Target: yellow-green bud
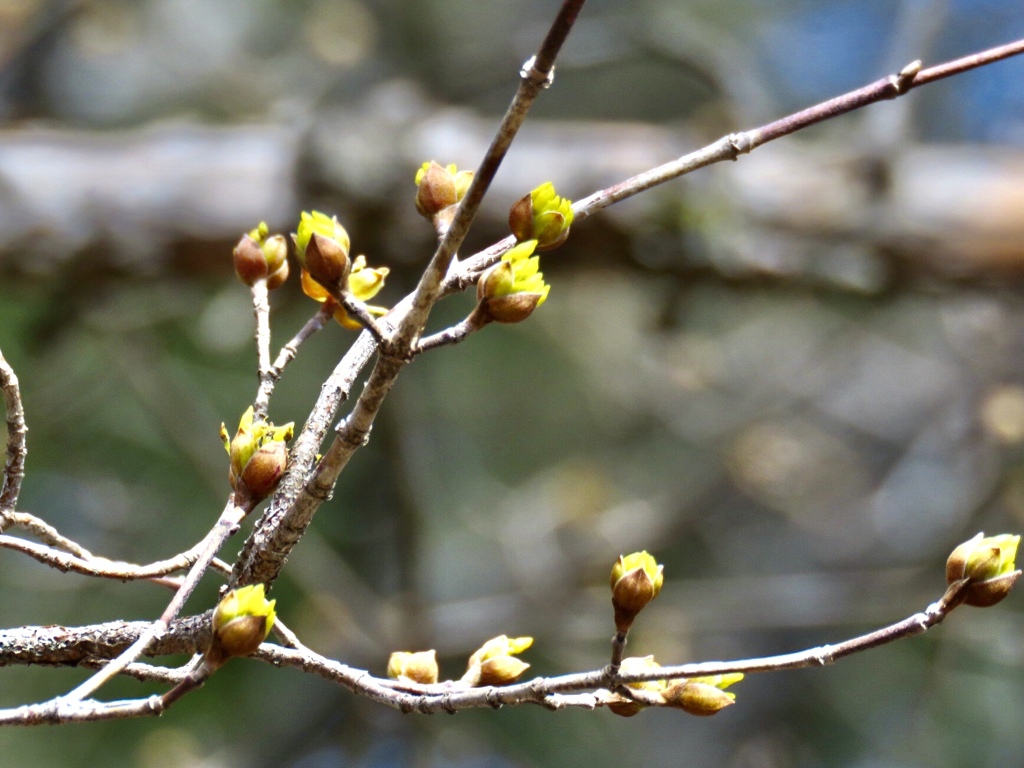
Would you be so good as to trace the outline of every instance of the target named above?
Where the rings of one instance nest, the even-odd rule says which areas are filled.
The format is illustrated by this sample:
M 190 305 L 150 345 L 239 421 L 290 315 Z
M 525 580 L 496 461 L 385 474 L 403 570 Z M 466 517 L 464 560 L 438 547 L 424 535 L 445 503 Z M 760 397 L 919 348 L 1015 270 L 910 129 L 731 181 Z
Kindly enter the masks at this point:
M 266 600 L 264 584 L 255 584 L 228 592 L 220 602 L 214 612 L 212 622 L 213 642 L 207 655 L 209 661 L 215 665 L 221 664 L 229 658 L 235 656 L 246 656 L 252 654 L 267 637 L 276 618 L 275 607 L 276 600 Z
M 433 684 L 438 682 L 439 670 L 435 650 L 416 652 L 395 652 L 390 655 L 387 668 L 388 677 L 394 679 L 406 679 L 416 683 L 425 684 Z
M 508 638 L 505 634 L 488 641 L 471 655 L 462 682 L 473 686 L 482 685 L 501 685 L 509 683 L 518 678 L 530 665 L 514 657 L 531 646 L 533 642 L 533 637 Z
M 735 703 L 735 695 L 710 684 L 691 680 L 670 683 L 662 695 L 667 705 L 681 709 L 692 715 L 705 716 L 713 715 L 722 709 Z
M 297 231 L 293 236 L 299 261 L 303 268 L 320 284 L 333 290 L 342 290 L 346 283 L 350 268 L 349 256 L 350 242 L 348 234 L 335 217 L 329 217 L 318 211 L 302 213 Z
M 415 204 L 418 212 L 425 217 L 432 219 L 461 201 L 468 189 L 474 175 L 472 171 L 458 171 L 454 163 L 444 167 L 434 161 L 424 162 L 415 175 L 415 182 L 418 188 Z
M 655 661 L 653 655 L 644 657 L 628 657 L 623 659 L 620 665 L 620 674 L 628 674 L 642 671 L 646 671 L 660 668 L 660 664 Z M 623 699 L 619 701 L 613 701 L 608 704 L 608 709 L 619 716 L 630 717 L 635 715 L 648 706 L 636 701 Z M 667 683 L 663 680 L 632 682 L 625 684 L 631 688 L 660 694 L 666 687 Z
M 510 210 L 509 225 L 514 235 L 520 241 L 534 239 L 538 241 L 536 250 L 544 251 L 556 248 L 565 242 L 569 234 L 569 230 L 574 218 L 571 200 L 557 196 L 551 182 L 546 182 L 515 203 Z
M 250 286 L 254 285 L 258 280 L 268 278 L 268 266 L 266 257 L 259 243 L 246 233 L 240 240 L 233 251 L 233 258 L 236 274 L 243 283 Z
M 956 547 L 949 557 L 946 566 L 947 583 L 952 584 L 965 578 L 969 581 L 964 600 L 966 604 L 978 607 L 986 607 L 996 604 L 1006 597 L 1021 574 L 1016 568 L 1015 559 L 1021 536 L 1005 534 L 989 537 L 980 534 Z
M 655 557 L 643 551 L 619 557 L 611 572 L 610 580 L 616 627 L 619 632 L 628 632 L 637 614 L 660 592 L 663 582 L 663 567 L 656 562 Z
M 255 422 L 253 408 L 249 407 L 240 420 L 238 429 L 234 437 L 229 439 L 226 425 L 221 425 L 220 434 L 230 458 L 229 479 L 232 488 L 254 505 L 273 492 L 282 475 L 287 464 L 287 448 L 285 443 L 294 436 L 294 422 L 278 427 L 261 420 Z
M 527 319 L 538 306 L 544 303 L 551 287 L 543 281 L 543 275 L 539 270 L 539 257 L 532 255 L 536 244 L 536 240 L 529 240 L 515 246 L 502 256 L 501 260 L 481 276 L 477 285 L 478 310 L 487 322 L 515 323 Z
M 269 290 L 273 290 L 282 286 L 286 281 L 290 273 L 289 261 L 284 260 L 278 269 L 268 275 L 267 280 L 267 286 Z
M 269 288 L 272 275 L 277 288 L 287 276 L 287 243 L 282 235 L 269 236 L 269 229 L 266 223 L 261 221 L 260 225 L 242 237 L 233 252 L 233 256 L 236 273 L 241 281 L 247 285 L 251 286 L 261 279 L 267 279 Z

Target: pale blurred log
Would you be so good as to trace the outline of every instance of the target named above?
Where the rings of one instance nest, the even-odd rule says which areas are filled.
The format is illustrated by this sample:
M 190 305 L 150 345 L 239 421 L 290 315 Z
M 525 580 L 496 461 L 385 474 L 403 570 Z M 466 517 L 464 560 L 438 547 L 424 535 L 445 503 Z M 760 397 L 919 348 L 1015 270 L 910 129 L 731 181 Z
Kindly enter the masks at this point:
M 169 244 L 230 240 L 262 219 L 288 229 L 300 207 L 326 198 L 350 210 L 387 210 L 394 228 L 420 233 L 422 227 L 411 205 L 414 169 L 427 158 L 471 167 L 489 140 L 496 119 L 431 104 L 404 80 L 379 85 L 361 105 L 316 116 L 308 130 L 297 124 L 212 126 L 181 122 L 103 134 L 26 127 L 0 133 L 0 259 L 9 265 L 43 271 L 85 249 L 103 247 L 115 263 L 157 270 Z M 712 168 L 610 209 L 605 218 L 628 233 L 682 201 L 689 212 L 684 227 L 702 232 L 715 267 L 736 274 L 814 275 L 868 289 L 878 281 L 878 261 L 896 253 L 931 271 L 956 277 L 1021 266 L 1024 247 L 1024 150 L 963 145 L 906 147 L 884 158 L 836 143 L 809 143 L 796 137 L 768 145 L 735 163 Z M 504 218 L 511 202 L 542 181 L 553 180 L 560 192 L 576 198 L 695 148 L 702 143 L 684 130 L 640 124 L 537 121 L 530 122 L 500 171 L 483 215 L 496 223 Z

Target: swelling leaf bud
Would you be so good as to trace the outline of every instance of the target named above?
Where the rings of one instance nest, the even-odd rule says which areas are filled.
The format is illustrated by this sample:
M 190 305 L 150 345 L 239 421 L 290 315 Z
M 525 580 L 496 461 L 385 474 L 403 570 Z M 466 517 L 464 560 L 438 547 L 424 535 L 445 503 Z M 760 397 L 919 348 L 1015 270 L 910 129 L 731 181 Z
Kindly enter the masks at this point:
M 387 668 L 388 677 L 394 679 L 402 679 L 421 684 L 434 684 L 438 682 L 439 671 L 435 650 L 418 652 L 395 652 L 390 655 Z
M 964 602 L 968 605 L 983 607 L 994 605 L 1006 597 L 1021 574 L 1016 568 L 1015 559 L 1021 536 L 1005 534 L 987 537 L 980 533 L 972 539 L 956 547 L 949 557 L 946 566 L 947 583 L 951 584 L 966 578 L 969 583 L 965 593 Z
M 213 641 L 207 655 L 210 663 L 217 667 L 232 656 L 246 656 L 252 654 L 267 637 L 276 618 L 275 606 L 276 600 L 266 600 L 264 584 L 255 584 L 228 592 L 215 609 L 212 620 Z
M 616 627 L 619 632 L 628 632 L 636 616 L 659 593 L 663 583 L 663 567 L 657 563 L 654 557 L 643 551 L 625 556 L 621 556 L 613 567 L 610 578 Z

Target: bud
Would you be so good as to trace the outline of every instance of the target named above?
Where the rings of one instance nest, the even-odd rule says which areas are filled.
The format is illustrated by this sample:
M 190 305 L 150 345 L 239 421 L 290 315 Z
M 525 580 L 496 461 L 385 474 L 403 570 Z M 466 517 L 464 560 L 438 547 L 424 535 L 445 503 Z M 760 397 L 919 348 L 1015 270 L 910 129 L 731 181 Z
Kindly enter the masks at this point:
M 269 228 L 265 221 L 240 239 L 233 252 L 233 256 L 236 273 L 242 282 L 251 286 L 259 279 L 267 279 L 269 288 L 270 277 L 281 270 L 287 263 L 287 246 L 284 237 L 280 235 L 269 236 Z M 287 276 L 287 267 L 279 278 L 281 284 Z
M 539 270 L 539 257 L 532 255 L 536 244 L 536 240 L 529 240 L 515 246 L 502 256 L 501 260 L 481 276 L 477 285 L 478 310 L 487 322 L 515 323 L 524 320 L 546 300 L 550 287 L 543 280 L 543 275 Z
M 719 687 L 695 679 L 674 682 L 670 684 L 662 694 L 666 704 L 683 710 L 690 714 L 700 716 L 709 716 L 715 714 L 722 709 L 735 703 L 735 694 L 724 691 Z
M 375 296 L 381 289 L 390 270 L 386 267 L 372 268 L 367 267 L 365 256 L 360 255 L 353 261 L 347 284 L 347 292 L 356 299 L 364 303 Z M 333 306 L 333 316 L 344 327 L 355 330 L 361 329 L 361 324 L 349 317 L 344 308 L 338 305 L 323 286 L 311 278 L 308 272 L 302 269 L 300 281 L 304 294 L 321 303 L 328 302 Z M 387 308 L 367 304 L 367 310 L 374 316 L 382 316 L 388 312 Z
M 996 604 L 1006 597 L 1021 574 L 1016 568 L 1015 559 L 1021 536 L 1005 534 L 989 537 L 980 534 L 956 547 L 949 557 L 946 566 L 947 583 L 951 584 L 965 578 L 969 581 L 964 600 L 967 605 L 986 607 Z
M 661 668 L 652 655 L 644 657 L 628 657 L 622 660 L 620 667 L 620 674 L 627 674 Z M 607 707 L 615 714 L 625 717 L 631 717 L 639 713 L 646 705 L 636 701 L 624 699 L 619 701 L 610 702 Z M 667 683 L 663 680 L 653 680 L 627 683 L 625 684 L 632 689 L 661 693 L 666 687 Z
M 336 217 L 329 218 L 324 214 L 317 211 L 310 212 L 302 212 L 297 232 L 293 235 L 299 262 L 312 278 L 329 289 L 341 290 L 346 282 L 350 268 L 349 258 L 350 240 L 346 230 L 341 226 Z
M 473 172 L 467 171 L 459 172 L 454 164 L 443 167 L 434 161 L 424 162 L 414 178 L 418 188 L 415 204 L 418 212 L 428 218 L 433 218 L 446 209 L 455 205 L 462 200 L 473 177 Z
M 268 274 L 267 260 L 259 243 L 249 235 L 245 233 L 233 251 L 233 257 L 236 274 L 244 284 L 251 286 L 261 279 L 267 278 Z
M 435 650 L 418 652 L 395 652 L 390 655 L 387 668 L 388 677 L 394 679 L 403 679 L 422 684 L 434 684 L 438 682 L 439 671 Z
M 531 647 L 533 641 L 532 637 L 509 638 L 504 634 L 488 641 L 471 655 L 462 682 L 473 686 L 484 685 L 502 685 L 512 682 L 520 676 L 530 665 L 513 656 Z
M 663 567 L 657 563 L 654 557 L 643 551 L 626 556 L 620 556 L 611 572 L 610 582 L 616 627 L 619 632 L 627 633 L 636 616 L 659 593 L 663 583 Z
M 532 239 L 538 240 L 537 251 L 544 251 L 556 248 L 565 242 L 569 234 L 569 230 L 574 218 L 571 201 L 557 195 L 551 182 L 546 182 L 515 203 L 510 210 L 509 225 L 516 238 L 521 241 Z
M 233 656 L 246 656 L 255 652 L 268 635 L 276 618 L 275 607 L 276 600 L 266 600 L 264 584 L 256 584 L 229 591 L 215 609 L 212 620 L 213 638 L 207 661 L 217 666 Z
M 293 438 L 294 422 L 278 427 L 262 420 L 255 422 L 251 405 L 241 418 L 236 435 L 229 440 L 226 427 L 222 422 L 220 434 L 230 458 L 229 481 L 235 491 L 245 495 L 250 502 L 257 503 L 273 492 L 282 475 L 287 464 L 287 449 L 284 443 Z

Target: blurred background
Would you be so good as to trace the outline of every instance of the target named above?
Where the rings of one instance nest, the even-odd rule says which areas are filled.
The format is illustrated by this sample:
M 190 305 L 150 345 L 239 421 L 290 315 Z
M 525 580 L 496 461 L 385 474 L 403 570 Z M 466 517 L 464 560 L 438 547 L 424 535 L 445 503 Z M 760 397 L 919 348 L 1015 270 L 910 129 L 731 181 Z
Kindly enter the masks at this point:
M 494 634 L 534 635 L 530 674 L 552 675 L 604 665 L 613 628 L 606 578 L 617 555 L 645 547 L 667 565 L 665 590 L 638 620 L 627 651 L 669 663 L 769 655 L 841 640 L 915 613 L 942 594 L 945 555 L 976 532 L 1024 531 L 1024 59 L 966 74 L 804 132 L 610 209 L 575 228 L 567 246 L 542 258 L 552 296 L 527 324 L 488 329 L 459 346 L 425 355 L 403 374 L 373 431 L 274 587 L 280 615 L 315 650 L 383 675 L 389 651 L 437 648 L 445 677 L 460 677 L 468 654 Z M 257 391 L 250 297 L 231 271 L 231 244 L 262 219 L 288 233 L 304 208 L 337 213 L 370 263 L 392 267 L 384 304 L 410 291 L 433 247 L 432 229 L 414 213 L 412 174 L 424 159 L 474 166 L 558 3 L 453 0 L 0 0 L 0 347 L 20 377 L 30 429 L 28 471 L 20 504 L 102 556 L 146 562 L 185 550 L 211 526 L 228 492 L 219 423 L 233 424 Z M 433 717 L 402 716 L 300 672 L 236 661 L 159 720 L 0 732 L 4 765 L 169 767 L 602 766 L 692 764 L 713 768 L 1008 766 L 1024 757 L 1024 601 L 1015 595 L 994 610 L 963 609 L 930 634 L 818 669 L 750 677 L 735 688 L 738 705 L 710 720 L 653 710 L 627 721 L 604 711 L 551 713 L 534 707 Z M 508 205 L 546 179 L 573 200 L 739 129 L 747 129 L 893 72 L 915 58 L 937 63 L 1024 35 L 1024 6 L 1015 0 L 591 0 L 564 50 L 553 89 L 541 96 L 462 252 L 468 254 L 506 235 Z M 0 627 L 154 618 L 169 596 L 153 584 L 109 584 L 57 572 L 10 552 L 0 554 Z M 270 411 L 274 422 L 303 421 L 322 381 L 355 337 L 334 324 L 307 343 L 280 383 Z M 0 707 L 36 701 L 70 689 L 85 671 L 4 668 Z M 293 281 L 272 296 L 275 350 L 317 309 Z M 432 329 L 463 318 L 473 299 L 460 295 L 434 311 Z M 212 605 L 218 584 L 211 578 L 189 604 L 195 613 Z M 153 687 L 119 680 L 105 694 L 137 697 Z

